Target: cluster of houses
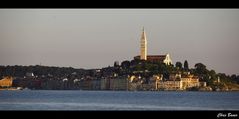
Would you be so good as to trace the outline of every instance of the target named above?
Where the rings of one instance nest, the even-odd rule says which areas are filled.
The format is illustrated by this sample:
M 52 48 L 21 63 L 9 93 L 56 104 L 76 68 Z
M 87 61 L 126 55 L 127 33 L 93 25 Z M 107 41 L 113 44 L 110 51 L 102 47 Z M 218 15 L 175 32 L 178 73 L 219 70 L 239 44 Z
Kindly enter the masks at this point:
M 206 82 L 200 82 L 198 77 L 193 75 L 189 73 L 176 73 L 170 74 L 169 79 L 164 78 L 162 74 L 157 75 L 153 75 L 152 77 L 147 78 L 139 76 L 133 75 L 118 76 L 116 73 L 102 77 L 85 76 L 80 78 L 74 77 L 69 77 L 55 78 L 51 75 L 50 74 L 46 76 L 36 76 L 32 73 L 26 73 L 26 76 L 22 77 L 23 78 L 4 77 L 4 78 L 0 80 L 0 86 L 1 88 L 12 87 L 19 87 L 33 89 L 51 89 L 55 90 L 60 89 L 65 89 L 88 90 L 142 90 L 184 90 L 195 87 L 196 88 L 202 87 L 206 87 Z M 95 71 L 97 72 L 95 73 L 99 72 L 101 71 Z
M 138 77 L 134 76 L 134 75 L 129 78 L 130 86 L 138 87 L 142 86 L 141 87 L 141 89 L 146 90 L 184 90 L 192 88 L 206 87 L 206 82 L 200 82 L 198 77 L 193 75 L 189 73 L 185 74 L 177 73 L 172 73 L 174 74 L 170 74 L 169 79 L 165 79 L 162 74 L 158 75 L 154 75 L 151 77 L 149 79 L 148 83 L 143 83 L 144 81 L 144 79 L 139 76 Z M 133 89 L 132 87 L 130 88 Z M 135 89 L 137 89 L 136 87 Z

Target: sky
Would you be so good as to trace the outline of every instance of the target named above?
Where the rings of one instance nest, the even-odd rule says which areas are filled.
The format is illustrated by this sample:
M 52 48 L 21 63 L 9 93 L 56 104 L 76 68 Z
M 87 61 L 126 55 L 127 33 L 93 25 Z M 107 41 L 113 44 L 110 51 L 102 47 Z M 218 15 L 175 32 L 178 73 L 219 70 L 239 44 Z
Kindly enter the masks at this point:
M 218 73 L 235 74 L 239 74 L 239 9 L 0 9 L 0 65 L 40 65 L 65 67 L 82 68 L 86 69 L 107 67 L 113 65 L 114 61 L 132 60 L 134 56 L 139 55 L 140 51 L 140 38 L 143 26 L 145 29 L 148 42 L 148 55 L 162 55 L 169 53 L 174 64 L 178 61 L 183 62 L 187 60 L 191 69 L 197 63 L 202 63 L 206 65 L 209 70 L 213 69 Z

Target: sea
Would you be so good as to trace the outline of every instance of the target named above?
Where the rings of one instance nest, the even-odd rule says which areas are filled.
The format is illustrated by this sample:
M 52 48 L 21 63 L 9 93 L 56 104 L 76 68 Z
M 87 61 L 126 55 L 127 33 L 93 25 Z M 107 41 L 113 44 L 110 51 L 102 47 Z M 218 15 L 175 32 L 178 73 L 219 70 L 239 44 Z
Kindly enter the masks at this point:
M 175 110 L 239 110 L 239 92 L 208 92 L 186 91 L 96 91 L 74 90 L 13 90 L 0 90 L 0 110 L 101 110 L 105 111 L 110 110 L 156 110 L 160 111 Z

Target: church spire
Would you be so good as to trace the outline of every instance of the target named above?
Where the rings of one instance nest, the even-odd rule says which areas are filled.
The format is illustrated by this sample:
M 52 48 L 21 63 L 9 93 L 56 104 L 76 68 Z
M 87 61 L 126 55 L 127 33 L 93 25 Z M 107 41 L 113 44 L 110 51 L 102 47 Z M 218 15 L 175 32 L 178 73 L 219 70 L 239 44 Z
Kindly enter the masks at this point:
M 143 60 L 147 60 L 147 44 L 146 33 L 144 28 L 143 26 L 143 31 L 142 32 L 140 44 L 141 44 L 140 49 L 140 59 Z

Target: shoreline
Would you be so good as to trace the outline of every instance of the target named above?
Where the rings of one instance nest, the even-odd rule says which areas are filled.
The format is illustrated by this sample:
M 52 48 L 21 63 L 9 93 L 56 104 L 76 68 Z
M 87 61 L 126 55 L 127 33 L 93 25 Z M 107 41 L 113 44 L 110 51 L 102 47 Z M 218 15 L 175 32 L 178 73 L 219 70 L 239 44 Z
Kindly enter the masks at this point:
M 205 91 L 201 90 L 197 90 L 199 91 L 193 90 L 147 90 L 149 91 L 145 90 L 131 90 L 133 91 L 127 90 L 54 90 L 57 91 L 120 91 L 135 92 L 239 92 L 239 90 L 225 90 L 215 91 L 203 90 Z M 13 91 L 20 90 L 34 90 L 38 91 L 43 90 L 47 91 L 47 89 L 31 89 L 15 88 L 0 88 L 0 91 L 9 90 Z M 51 91 L 55 91 L 53 90 L 48 90 Z

